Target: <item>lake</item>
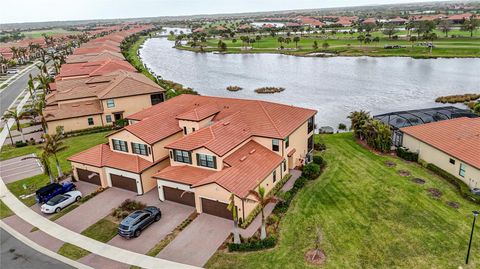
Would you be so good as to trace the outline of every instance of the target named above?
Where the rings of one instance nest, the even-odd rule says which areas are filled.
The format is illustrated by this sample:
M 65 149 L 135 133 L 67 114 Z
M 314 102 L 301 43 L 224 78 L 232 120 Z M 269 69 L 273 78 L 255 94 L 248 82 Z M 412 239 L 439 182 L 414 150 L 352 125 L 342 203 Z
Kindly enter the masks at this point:
M 193 88 L 201 94 L 206 95 L 241 98 L 258 99 L 317 109 L 316 125 L 337 127 L 339 123 L 350 123 L 346 117 L 351 111 L 362 109 L 377 114 L 400 110 L 416 109 L 442 105 L 434 102 L 436 97 L 446 95 L 480 92 L 480 59 L 414 59 L 406 57 L 387 57 L 383 58 L 365 57 L 334 57 L 326 58 L 289 56 L 276 54 L 228 54 L 198 53 L 173 49 L 173 43 L 165 38 L 154 38 L 147 40 L 139 52 L 145 64 L 158 75 L 165 79 L 174 81 Z M 254 89 L 265 86 L 284 87 L 285 91 L 281 93 L 262 95 L 255 93 Z M 243 87 L 240 92 L 230 92 L 225 89 L 229 85 Z

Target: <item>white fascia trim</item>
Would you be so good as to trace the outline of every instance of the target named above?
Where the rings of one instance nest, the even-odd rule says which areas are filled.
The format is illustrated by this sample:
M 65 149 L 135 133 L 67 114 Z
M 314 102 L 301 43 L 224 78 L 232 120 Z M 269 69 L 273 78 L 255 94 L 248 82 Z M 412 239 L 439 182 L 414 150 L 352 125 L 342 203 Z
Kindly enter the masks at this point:
M 107 183 L 109 187 L 112 187 L 112 184 L 110 174 L 112 174 L 127 177 L 132 178 L 136 180 L 137 190 L 137 194 L 141 195 L 142 185 L 141 176 L 138 174 L 121 170 L 116 169 L 108 167 L 107 168 L 106 166 L 105 171 L 107 175 Z
M 159 193 L 159 197 L 161 201 L 165 201 L 163 186 L 170 187 L 175 189 L 179 189 L 184 191 L 193 192 L 195 191 L 188 185 L 177 183 L 169 181 L 161 180 L 162 179 L 157 179 L 157 184 Z

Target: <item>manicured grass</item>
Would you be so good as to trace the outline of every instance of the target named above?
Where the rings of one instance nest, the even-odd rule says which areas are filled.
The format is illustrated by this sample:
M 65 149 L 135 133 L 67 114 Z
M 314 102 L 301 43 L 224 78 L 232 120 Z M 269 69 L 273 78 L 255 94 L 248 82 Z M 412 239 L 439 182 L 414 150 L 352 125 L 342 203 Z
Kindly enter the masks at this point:
M 66 257 L 73 260 L 77 260 L 90 254 L 90 252 L 86 250 L 75 245 L 68 243 L 63 244 L 57 252 L 57 253 Z
M 111 221 L 106 219 L 101 219 L 96 223 L 81 232 L 82 235 L 86 236 L 101 242 L 105 243 L 111 240 L 117 233 L 117 225 Z M 77 246 L 67 243 L 65 243 L 58 251 L 57 253 L 74 260 L 77 260 L 81 258 L 90 254 L 90 252 Z
M 42 34 L 52 35 L 59 34 L 78 34 L 82 32 L 76 31 L 72 31 L 61 28 L 54 28 L 52 29 L 47 30 L 43 30 L 25 31 L 21 33 L 24 34 L 26 38 L 39 38 L 43 37 Z
M 64 173 L 69 173 L 71 170 L 70 162 L 67 161 L 67 158 L 77 153 L 99 144 L 107 142 L 106 135 L 110 132 L 102 132 L 98 133 L 66 138 L 64 141 L 68 149 L 58 154 L 60 164 Z M 7 184 L 7 186 L 14 195 L 18 197 L 21 195 L 31 194 L 37 189 L 49 183 L 49 177 L 42 174 Z M 3 160 L 21 156 L 33 153 L 40 155 L 41 151 L 38 144 L 33 146 L 28 146 L 19 148 L 9 147 L 3 147 L 0 153 L 0 160 Z M 26 199 L 19 199 L 28 206 L 35 204 L 35 200 L 33 196 Z M 55 177 L 57 172 L 53 157 L 50 162 L 50 166 Z
M 14 214 L 13 213 L 3 202 L 3 201 L 0 200 L 0 219 L 2 219 L 10 216 Z
M 460 266 L 464 268 L 478 268 L 480 264 L 480 240 L 473 240 L 469 266 L 464 265 L 472 221 L 471 211 L 480 207 L 465 200 L 458 194 L 456 189 L 444 180 L 434 175 L 418 164 L 406 162 L 397 158 L 376 155 L 357 144 L 350 133 L 321 136 L 328 149 L 322 154 L 327 162 L 327 168 L 321 176 L 297 194 L 280 226 L 279 244 L 272 250 L 249 253 L 216 253 L 207 264 L 206 268 L 271 268 L 278 265 L 284 268 L 309 268 L 304 261 L 304 253 L 314 247 L 316 226 L 322 230 L 323 238 L 320 246 L 326 255 L 326 262 L 321 268 L 456 268 Z M 439 200 L 431 198 L 426 189 L 437 187 L 443 194 Z M 425 180 L 427 184 L 417 185 L 411 181 L 414 176 Z M 412 172 L 412 177 L 402 177 L 397 172 L 401 169 Z M 457 210 L 447 205 L 448 201 L 458 202 L 460 206 Z M 385 166 L 385 160 L 393 161 L 398 165 L 392 168 Z

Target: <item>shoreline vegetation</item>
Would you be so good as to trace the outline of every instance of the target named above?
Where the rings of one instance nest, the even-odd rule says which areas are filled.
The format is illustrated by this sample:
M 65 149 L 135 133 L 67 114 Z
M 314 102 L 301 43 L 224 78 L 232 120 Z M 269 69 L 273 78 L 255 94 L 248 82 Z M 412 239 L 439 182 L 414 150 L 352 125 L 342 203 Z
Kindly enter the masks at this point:
M 262 87 L 254 90 L 256 93 L 261 94 L 270 94 L 282 92 L 286 89 L 285 88 L 279 87 Z
M 235 92 L 242 90 L 244 88 L 237 86 L 229 86 L 226 88 L 228 91 Z

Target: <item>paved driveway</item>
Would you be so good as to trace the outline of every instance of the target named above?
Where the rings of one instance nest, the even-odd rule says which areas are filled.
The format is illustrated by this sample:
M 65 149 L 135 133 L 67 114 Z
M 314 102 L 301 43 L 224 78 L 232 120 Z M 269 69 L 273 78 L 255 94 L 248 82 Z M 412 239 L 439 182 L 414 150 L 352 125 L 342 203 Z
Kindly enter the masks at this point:
M 233 222 L 229 220 L 222 218 L 206 214 L 201 214 L 166 247 L 161 251 L 157 257 L 169 260 L 202 267 L 222 244 L 231 232 L 233 228 Z
M 43 169 L 38 160 L 34 159 L 30 159 L 22 160 L 22 158 L 36 156 L 34 153 L 27 155 L 2 161 L 0 161 L 0 175 L 3 180 L 6 184 L 13 182 L 43 173 Z
M 83 204 L 73 211 L 68 213 L 67 216 L 61 218 L 56 221 L 59 224 L 75 232 L 79 233 L 95 223 L 102 218 L 111 213 L 112 209 L 118 206 L 126 199 L 132 199 L 136 197 L 136 193 L 133 192 L 115 188 L 109 188 Z

